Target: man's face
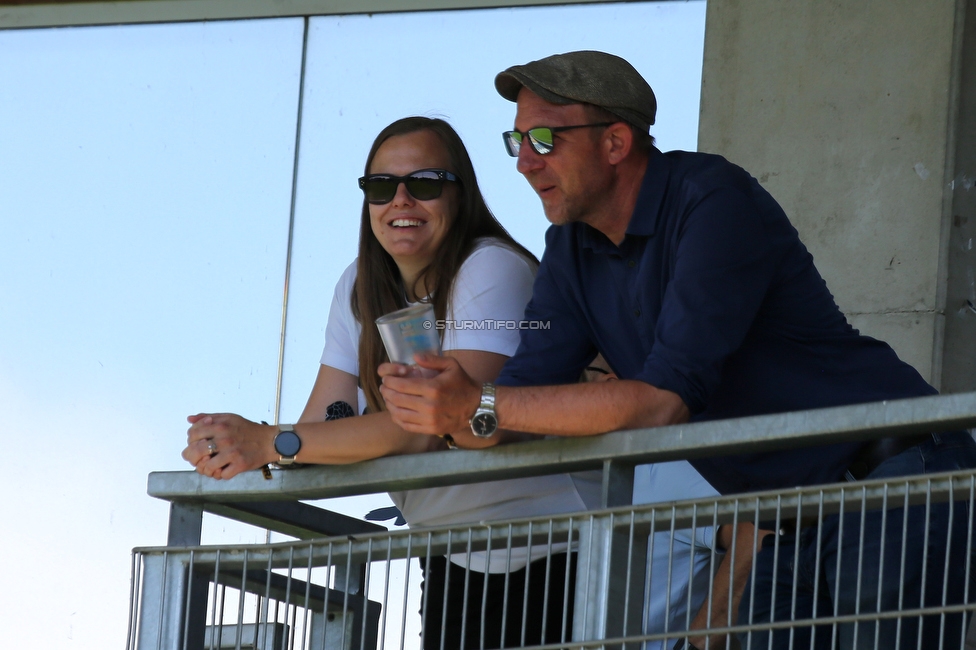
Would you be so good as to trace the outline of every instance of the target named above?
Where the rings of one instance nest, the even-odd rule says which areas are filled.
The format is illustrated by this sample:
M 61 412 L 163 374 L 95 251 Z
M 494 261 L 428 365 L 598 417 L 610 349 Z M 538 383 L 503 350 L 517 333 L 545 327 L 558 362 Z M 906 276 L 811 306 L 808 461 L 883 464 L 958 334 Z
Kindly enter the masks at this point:
M 536 154 L 526 138 L 519 150 L 517 168 L 540 197 L 547 219 L 556 226 L 572 222 L 586 222 L 593 209 L 600 204 L 607 190 L 612 170 L 601 148 L 603 128 L 586 128 L 555 133 L 553 151 L 545 155 Z M 518 95 L 515 129 L 524 132 L 536 127 L 554 127 L 587 124 L 598 120 L 591 119 L 582 104 L 560 105 L 548 103 L 524 87 Z

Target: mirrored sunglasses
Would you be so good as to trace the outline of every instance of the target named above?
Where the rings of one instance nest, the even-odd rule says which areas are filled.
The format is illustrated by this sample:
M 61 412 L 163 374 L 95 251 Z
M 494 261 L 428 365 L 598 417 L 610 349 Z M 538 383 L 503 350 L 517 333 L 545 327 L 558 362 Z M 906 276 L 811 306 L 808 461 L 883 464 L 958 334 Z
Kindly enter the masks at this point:
M 406 176 L 396 176 L 385 174 L 374 174 L 358 178 L 359 186 L 363 191 L 367 202 L 371 204 L 380 205 L 388 203 L 393 199 L 401 182 L 403 183 L 410 195 L 417 200 L 431 200 L 440 197 L 445 181 L 460 182 L 459 178 L 454 174 L 442 169 L 424 169 L 415 171 Z
M 554 134 L 565 131 L 582 128 L 611 126 L 617 122 L 604 122 L 599 123 L 575 125 L 558 127 L 534 127 L 525 132 L 515 130 L 507 131 L 502 134 L 508 154 L 513 157 L 517 157 L 523 140 L 527 135 L 530 146 L 538 155 L 545 155 L 551 153 L 554 147 Z

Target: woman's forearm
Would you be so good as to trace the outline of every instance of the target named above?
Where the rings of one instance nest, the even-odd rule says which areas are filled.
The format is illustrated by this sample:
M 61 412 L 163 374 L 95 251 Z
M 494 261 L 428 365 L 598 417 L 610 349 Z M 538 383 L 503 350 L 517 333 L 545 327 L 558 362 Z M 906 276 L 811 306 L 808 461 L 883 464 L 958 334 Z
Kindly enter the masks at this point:
M 406 432 L 394 424 L 388 412 L 383 412 L 325 422 L 300 422 L 293 426 L 302 441 L 302 448 L 295 458 L 297 462 L 309 464 L 347 464 L 386 456 L 419 453 L 446 448 L 446 444 L 441 439 Z
M 325 422 L 303 422 L 293 426 L 302 443 L 295 461 L 310 464 L 346 464 L 391 455 L 423 452 L 447 447 L 442 439 L 407 433 L 394 424 L 388 414 L 381 413 Z M 274 448 L 274 439 L 278 432 L 278 427 L 254 422 L 233 414 L 198 414 L 189 418 L 188 443 L 182 456 L 201 473 L 219 479 L 228 479 L 244 471 L 254 470 L 280 459 Z

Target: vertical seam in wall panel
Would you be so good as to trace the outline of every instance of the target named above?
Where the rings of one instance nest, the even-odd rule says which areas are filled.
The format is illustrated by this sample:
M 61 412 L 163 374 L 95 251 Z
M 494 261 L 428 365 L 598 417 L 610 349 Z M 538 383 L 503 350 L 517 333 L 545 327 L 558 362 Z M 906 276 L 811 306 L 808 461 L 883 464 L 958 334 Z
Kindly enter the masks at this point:
M 277 372 L 275 396 L 274 419 L 274 424 L 278 424 L 280 420 L 281 397 L 283 377 L 284 354 L 286 339 L 290 276 L 291 268 L 297 189 L 303 109 L 304 90 L 309 26 L 309 16 L 304 16 L 303 37 L 295 135 L 292 181 L 284 278 Z
M 955 4 L 952 47 L 950 68 L 944 175 L 945 183 L 942 189 L 942 208 L 936 290 L 936 302 L 935 307 L 937 314 L 934 324 L 934 339 L 933 343 L 931 380 L 936 389 L 941 389 L 945 343 L 945 317 L 947 306 L 947 299 L 951 229 L 954 200 L 953 182 L 956 170 L 956 147 L 959 105 L 961 98 L 961 91 L 960 87 L 966 17 L 966 0 L 956 0 Z

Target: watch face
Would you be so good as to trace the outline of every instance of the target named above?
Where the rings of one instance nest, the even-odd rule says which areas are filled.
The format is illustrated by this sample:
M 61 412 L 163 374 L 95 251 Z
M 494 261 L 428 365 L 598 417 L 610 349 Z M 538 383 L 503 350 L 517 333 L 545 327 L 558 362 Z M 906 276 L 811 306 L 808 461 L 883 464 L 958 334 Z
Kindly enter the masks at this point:
M 487 438 L 493 435 L 497 428 L 497 419 L 494 414 L 487 412 L 478 413 L 472 418 L 471 423 L 472 431 L 475 436 Z
M 301 441 L 298 435 L 293 431 L 282 431 L 274 438 L 274 446 L 277 453 L 283 457 L 293 457 L 298 453 L 301 447 Z

